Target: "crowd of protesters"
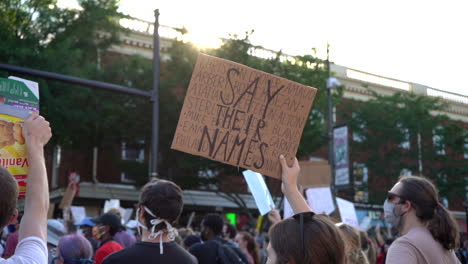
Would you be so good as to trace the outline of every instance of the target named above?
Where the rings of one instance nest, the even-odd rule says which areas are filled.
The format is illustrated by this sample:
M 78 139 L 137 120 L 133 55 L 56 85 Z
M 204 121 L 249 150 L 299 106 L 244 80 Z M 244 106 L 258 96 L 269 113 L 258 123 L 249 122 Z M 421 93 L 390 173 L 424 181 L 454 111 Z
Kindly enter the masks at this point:
M 408 176 L 400 178 L 389 192 L 383 207 L 386 222 L 391 225 L 377 226 L 369 231 L 362 231 L 326 215 L 313 213 L 296 184 L 300 169 L 297 160 L 289 168 L 283 156 L 278 157 L 282 168 L 282 191 L 290 203 L 294 213 L 293 217 L 281 219 L 279 212 L 274 209 L 267 215 L 271 226 L 267 234 L 253 230 L 239 230 L 216 213 L 205 214 L 198 228 L 177 228 L 177 221 L 183 210 L 183 191 L 172 181 L 155 179 L 146 184 L 141 190 L 135 216 L 136 228 L 125 228 L 120 210 L 110 210 L 96 218 L 86 218 L 74 224 L 76 229 L 57 219 L 47 219 L 49 200 L 48 185 L 44 157 L 44 148 L 51 136 L 50 124 L 35 112 L 24 122 L 23 133 L 28 150 L 29 166 L 28 184 L 23 215 L 17 209 L 18 188 L 16 181 L 6 169 L 0 167 L 0 226 L 2 241 L 0 248 L 0 264 L 26 263 L 33 264 L 76 264 L 85 263 L 108 264 L 140 263 L 221 264 L 225 263 L 254 264 L 310 263 L 345 264 L 369 264 L 396 263 L 441 264 L 466 263 L 468 242 L 460 245 L 459 230 L 452 216 L 439 202 L 438 191 L 430 181 L 422 177 Z

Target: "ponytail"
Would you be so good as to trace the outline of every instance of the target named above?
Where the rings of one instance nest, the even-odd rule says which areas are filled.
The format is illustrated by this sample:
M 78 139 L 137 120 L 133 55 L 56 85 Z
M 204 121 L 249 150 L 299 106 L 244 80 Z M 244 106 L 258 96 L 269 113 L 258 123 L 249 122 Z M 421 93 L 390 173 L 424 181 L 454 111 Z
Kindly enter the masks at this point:
M 439 202 L 439 197 L 437 189 L 428 179 L 422 177 L 412 176 L 405 176 L 400 178 L 400 183 L 402 183 L 401 196 L 407 200 L 411 201 L 412 205 L 416 212 L 416 216 L 423 222 L 428 224 L 428 228 L 434 239 L 440 243 L 445 250 L 452 250 L 458 248 L 459 242 L 459 232 L 457 224 L 452 216 L 447 209 L 442 206 Z
M 434 217 L 430 220 L 428 228 L 435 240 L 436 240 L 447 250 L 457 249 L 459 246 L 459 233 L 457 224 L 455 220 L 451 214 L 442 205 L 438 204 L 435 209 Z

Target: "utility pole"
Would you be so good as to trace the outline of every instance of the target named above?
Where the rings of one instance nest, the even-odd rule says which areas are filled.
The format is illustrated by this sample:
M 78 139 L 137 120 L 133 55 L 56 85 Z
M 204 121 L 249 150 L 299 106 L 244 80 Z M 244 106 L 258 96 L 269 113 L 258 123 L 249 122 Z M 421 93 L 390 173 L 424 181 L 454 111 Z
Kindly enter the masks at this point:
M 334 123 L 333 118 L 333 111 L 332 90 L 332 86 L 330 82 L 331 73 L 329 55 L 329 43 L 327 43 L 327 57 L 326 61 L 327 73 L 327 79 L 326 84 L 328 99 L 328 135 L 329 145 L 328 143 L 329 151 L 328 156 L 332 177 L 331 190 L 334 197 L 336 194 L 335 178 L 334 153 L 333 130 Z
M 158 177 L 158 158 L 159 128 L 159 98 L 160 76 L 160 39 L 158 31 L 159 27 L 159 9 L 154 10 L 155 18 L 153 36 L 153 87 L 151 99 L 153 111 L 152 118 L 152 130 L 151 143 L 150 168 L 149 179 L 156 177 Z

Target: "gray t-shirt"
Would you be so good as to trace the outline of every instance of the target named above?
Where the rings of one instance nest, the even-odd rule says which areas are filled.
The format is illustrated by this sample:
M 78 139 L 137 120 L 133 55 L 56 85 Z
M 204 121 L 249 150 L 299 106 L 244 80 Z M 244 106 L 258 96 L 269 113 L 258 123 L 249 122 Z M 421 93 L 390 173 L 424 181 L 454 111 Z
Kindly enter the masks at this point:
M 445 250 L 439 242 L 434 239 L 428 229 L 424 227 L 417 227 L 409 230 L 409 232 L 392 243 L 387 254 L 386 264 L 399 264 L 403 263 L 414 264 L 459 264 L 460 262 L 453 251 Z

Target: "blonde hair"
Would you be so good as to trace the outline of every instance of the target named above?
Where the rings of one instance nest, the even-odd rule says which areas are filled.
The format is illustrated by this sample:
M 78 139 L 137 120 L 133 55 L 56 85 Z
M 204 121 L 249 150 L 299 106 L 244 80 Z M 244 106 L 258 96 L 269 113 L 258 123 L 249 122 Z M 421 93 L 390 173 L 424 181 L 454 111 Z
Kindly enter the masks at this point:
M 337 226 L 341 231 L 344 239 L 345 239 L 345 246 L 346 264 L 369 264 L 368 260 L 361 248 L 361 240 L 360 235 L 358 230 L 349 225 L 342 223 L 338 223 Z

